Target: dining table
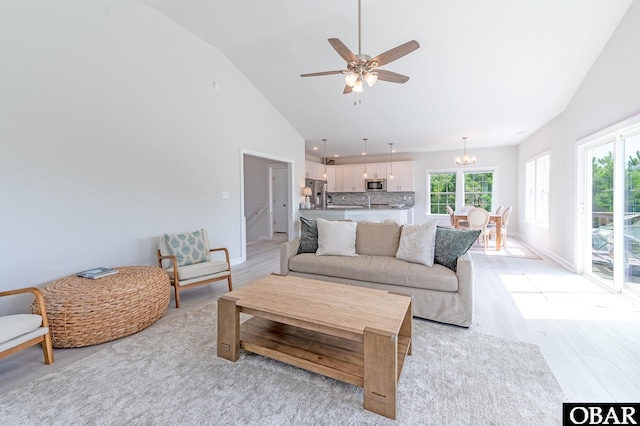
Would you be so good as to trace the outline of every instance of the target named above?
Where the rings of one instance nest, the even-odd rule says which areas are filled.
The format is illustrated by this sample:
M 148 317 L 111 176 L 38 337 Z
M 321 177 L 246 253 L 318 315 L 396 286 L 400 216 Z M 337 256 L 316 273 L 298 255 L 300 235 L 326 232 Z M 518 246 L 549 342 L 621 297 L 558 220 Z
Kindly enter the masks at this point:
M 502 239 L 501 230 L 502 218 L 500 214 L 490 213 L 489 223 L 495 223 L 496 241 L 496 250 L 500 251 L 502 247 Z M 466 221 L 468 212 L 464 211 L 456 211 L 453 216 L 454 220 L 454 228 L 459 229 L 460 227 L 459 225 L 460 221 Z

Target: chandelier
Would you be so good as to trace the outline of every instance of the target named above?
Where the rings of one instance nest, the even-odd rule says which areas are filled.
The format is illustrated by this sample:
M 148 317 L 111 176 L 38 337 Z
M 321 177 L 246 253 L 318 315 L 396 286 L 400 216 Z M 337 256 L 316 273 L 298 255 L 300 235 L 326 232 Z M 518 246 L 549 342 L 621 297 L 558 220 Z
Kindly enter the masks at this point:
M 471 165 L 476 163 L 476 157 L 474 156 L 469 156 L 467 153 L 466 144 L 468 137 L 463 137 L 464 143 L 464 149 L 463 154 L 464 154 L 462 158 L 458 157 L 455 158 L 455 163 L 460 166 L 462 166 Z

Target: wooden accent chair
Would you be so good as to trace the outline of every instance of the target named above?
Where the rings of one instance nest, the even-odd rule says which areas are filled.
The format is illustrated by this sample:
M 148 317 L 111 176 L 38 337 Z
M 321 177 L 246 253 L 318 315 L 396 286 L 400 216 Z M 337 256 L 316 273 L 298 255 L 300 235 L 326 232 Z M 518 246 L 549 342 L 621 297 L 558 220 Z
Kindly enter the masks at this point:
M 174 287 L 176 308 L 180 308 L 180 290 L 187 288 L 206 284 L 227 279 L 229 292 L 233 290 L 229 253 L 225 247 L 210 249 L 207 232 L 202 229 L 191 233 L 166 235 L 159 240 L 157 255 L 159 266 L 165 270 L 169 276 L 171 285 Z M 203 249 L 203 253 L 198 253 L 199 261 L 187 261 L 182 254 L 182 248 L 172 247 L 172 241 L 187 241 L 196 238 L 196 245 Z M 224 260 L 214 260 L 210 255 L 215 252 L 224 253 Z
M 37 314 L 15 314 L 0 316 L 0 359 L 4 358 L 30 346 L 41 343 L 44 355 L 44 360 L 45 364 L 52 364 L 54 360 L 51 336 L 49 328 L 44 296 L 40 290 L 32 287 L 0 292 L 0 297 L 11 296 L 31 293 L 34 297 L 35 301 L 33 305 L 36 309 Z

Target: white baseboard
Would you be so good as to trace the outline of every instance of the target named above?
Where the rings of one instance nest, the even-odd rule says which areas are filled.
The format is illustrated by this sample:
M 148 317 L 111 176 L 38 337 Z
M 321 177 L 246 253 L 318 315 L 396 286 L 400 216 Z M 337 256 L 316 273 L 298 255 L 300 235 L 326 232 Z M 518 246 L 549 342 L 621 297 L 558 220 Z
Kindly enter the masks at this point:
M 575 268 L 572 262 L 568 262 L 563 258 L 552 252 L 540 246 L 529 240 L 524 238 L 517 233 L 512 234 L 521 241 L 525 243 L 535 250 L 539 252 L 549 259 L 554 261 L 571 272 L 575 272 Z

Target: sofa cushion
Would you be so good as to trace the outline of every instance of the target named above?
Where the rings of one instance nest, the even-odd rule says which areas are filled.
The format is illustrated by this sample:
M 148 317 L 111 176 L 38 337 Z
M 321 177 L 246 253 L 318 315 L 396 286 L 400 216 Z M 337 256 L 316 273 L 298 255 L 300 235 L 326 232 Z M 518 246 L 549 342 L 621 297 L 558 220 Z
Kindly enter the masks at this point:
M 317 219 L 318 231 L 318 249 L 315 254 L 318 256 L 357 256 L 355 247 L 357 222 L 329 221 L 319 218 Z
M 39 328 L 42 324 L 42 318 L 40 315 L 30 314 L 13 314 L 15 315 L 0 316 L 0 343 L 6 342 L 24 334 L 31 332 Z
M 395 256 L 396 258 L 410 262 L 417 263 L 430 267 L 432 267 L 434 263 L 435 236 L 437 221 L 438 220 L 434 219 L 423 224 L 417 225 L 403 225 L 398 250 Z
M 356 239 L 356 252 L 359 254 L 385 256 L 395 256 L 398 249 L 402 227 L 395 223 L 357 222 Z
M 463 230 L 441 227 L 437 227 L 436 233 L 435 250 L 435 263 L 443 265 L 456 272 L 458 257 L 466 253 L 471 246 L 477 239 L 480 234 L 481 230 Z
M 229 270 L 229 265 L 223 261 L 210 261 L 191 265 L 181 266 L 178 269 L 178 280 L 183 281 L 195 278 L 203 277 L 209 275 L 215 274 Z M 172 280 L 173 278 L 173 267 L 166 269 L 166 270 Z
M 204 228 L 193 232 L 177 234 L 165 234 L 164 237 L 171 255 L 175 256 L 179 266 L 195 264 L 211 260 L 210 250 L 206 242 Z
M 318 233 L 317 222 L 313 220 L 302 217 L 300 217 L 301 223 L 301 229 L 300 244 L 297 253 L 315 253 L 318 248 Z
M 301 254 L 292 257 L 289 261 L 289 270 L 295 272 L 351 279 L 362 281 L 441 291 L 454 292 L 458 291 L 458 278 L 455 272 L 441 265 L 436 265 L 428 269 L 424 265 L 408 262 L 389 256 L 360 255 L 356 257 L 316 256 L 312 254 Z

